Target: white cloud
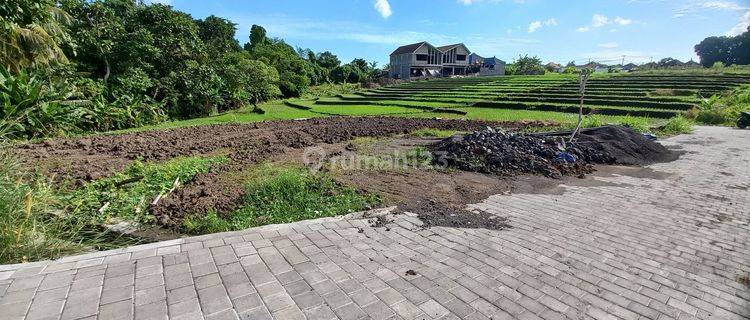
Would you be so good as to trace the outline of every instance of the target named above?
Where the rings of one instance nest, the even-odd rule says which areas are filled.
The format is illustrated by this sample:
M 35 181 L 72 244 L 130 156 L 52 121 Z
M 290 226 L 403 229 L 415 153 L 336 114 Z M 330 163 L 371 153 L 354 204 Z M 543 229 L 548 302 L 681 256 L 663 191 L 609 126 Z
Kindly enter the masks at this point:
M 739 11 L 743 13 L 750 10 L 750 6 L 746 5 L 742 5 L 733 1 L 719 1 L 693 0 L 685 5 L 676 9 L 673 15 L 674 18 L 680 18 L 688 16 L 698 17 L 702 17 L 701 12 L 707 10 Z M 741 4 L 743 1 L 740 1 Z
M 748 8 L 743 6 L 742 6 L 736 3 L 728 1 L 706 1 L 699 4 L 699 6 L 708 9 L 734 10 L 743 10 Z
M 388 0 L 375 0 L 374 7 L 380 14 L 383 18 L 387 18 L 386 19 L 392 15 L 392 11 L 389 3 Z
M 587 32 L 595 28 L 600 28 L 605 26 L 614 25 L 626 26 L 632 24 L 634 21 L 631 19 L 623 18 L 618 16 L 611 18 L 601 14 L 595 14 L 592 16 L 592 20 L 590 24 L 586 26 L 579 27 L 576 31 L 581 32 Z
M 157 3 L 166 5 L 170 5 L 172 4 L 172 0 L 146 0 L 145 2 L 148 4 L 153 4 Z
M 613 21 L 615 24 L 622 25 L 629 25 L 634 21 L 632 20 L 619 17 L 615 17 Z
M 614 42 L 607 42 L 609 43 L 604 43 L 597 45 L 600 47 L 608 49 L 613 49 L 619 47 L 619 44 L 618 44 Z
M 553 26 L 557 25 L 557 21 L 555 18 L 551 18 L 544 21 L 538 20 L 540 21 L 535 21 L 531 23 L 530 24 L 528 28 L 528 33 L 532 33 L 545 26 Z
M 733 36 L 741 34 L 748 31 L 748 27 L 750 26 L 750 11 L 747 11 L 740 19 L 739 23 L 730 30 L 727 35 Z

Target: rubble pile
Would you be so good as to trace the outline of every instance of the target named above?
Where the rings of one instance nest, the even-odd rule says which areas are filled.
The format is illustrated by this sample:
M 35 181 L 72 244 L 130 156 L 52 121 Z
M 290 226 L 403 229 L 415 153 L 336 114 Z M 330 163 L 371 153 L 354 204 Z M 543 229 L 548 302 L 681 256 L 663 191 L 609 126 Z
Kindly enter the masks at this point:
M 592 163 L 614 163 L 615 159 L 607 153 L 584 145 L 572 144 L 565 144 L 561 137 L 550 137 L 519 133 L 508 133 L 499 128 L 493 128 L 489 128 L 463 136 L 456 136 L 445 139 L 436 145 L 433 150 L 437 164 L 442 164 L 462 170 L 497 174 L 507 176 L 522 174 L 539 174 L 551 177 L 560 177 L 564 175 L 575 175 L 579 176 L 593 171 Z
M 617 126 L 606 126 L 597 128 L 583 130 L 572 143 L 565 143 L 571 132 L 561 132 L 550 134 L 507 133 L 500 128 L 488 128 L 462 136 L 454 136 L 443 140 L 434 146 L 435 163 L 464 170 L 509 176 L 523 174 L 538 174 L 556 178 L 567 175 L 582 176 L 593 171 L 593 164 L 623 164 L 632 165 L 675 160 L 678 155 L 659 144 L 628 128 Z

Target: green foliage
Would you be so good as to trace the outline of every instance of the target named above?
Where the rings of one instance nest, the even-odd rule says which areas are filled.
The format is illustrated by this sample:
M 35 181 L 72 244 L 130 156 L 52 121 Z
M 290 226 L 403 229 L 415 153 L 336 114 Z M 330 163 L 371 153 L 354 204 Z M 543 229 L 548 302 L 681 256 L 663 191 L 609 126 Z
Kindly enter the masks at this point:
M 603 117 L 599 115 L 593 114 L 591 114 L 584 117 L 582 122 L 581 125 L 582 128 L 587 128 L 598 127 L 602 126 L 606 124 Z
M 541 59 L 535 56 L 531 57 L 527 55 L 523 55 L 514 61 L 512 65 L 508 67 L 506 73 L 516 75 L 535 75 L 544 74 L 545 72 Z
M 59 63 L 68 63 L 67 58 L 64 53 L 62 47 L 66 45 L 75 48 L 64 25 L 70 23 L 70 16 L 64 11 L 57 8 L 53 0 L 15 0 L 0 2 L 0 68 L 5 68 L 17 72 L 24 68 L 42 68 Z
M 236 28 L 236 24 L 228 20 L 212 15 L 202 20 L 198 20 L 197 23 L 199 28 L 198 32 L 199 36 L 206 46 L 207 50 L 216 55 L 239 51 L 241 48 L 238 42 L 235 38 Z
M 222 65 L 223 65 L 222 76 L 227 81 L 227 85 L 231 98 L 237 107 L 242 107 L 247 100 L 255 104 L 276 98 L 281 95 L 278 85 L 280 80 L 277 70 L 258 60 L 252 60 L 248 52 L 236 52 L 234 53 L 225 55 Z
M 708 99 L 704 99 L 701 104 L 700 109 L 695 118 L 696 121 L 701 123 L 719 125 L 734 125 L 742 112 L 750 111 L 750 85 L 749 84 L 725 94 L 715 95 Z
M 691 133 L 693 130 L 694 123 L 690 120 L 681 115 L 671 118 L 659 131 L 660 134 L 669 136 L 678 134 Z
M 87 111 L 78 105 L 86 102 L 69 100 L 72 94 L 71 88 L 67 86 L 54 87 L 45 79 L 40 78 L 36 73 L 30 74 L 24 70 L 15 75 L 5 70 L 0 69 L 0 103 L 2 103 L 2 110 L 0 110 L 0 140 L 16 138 L 31 138 L 79 130 L 82 118 Z
M 358 83 L 347 83 L 339 84 L 325 83 L 320 85 L 311 87 L 305 94 L 304 97 L 312 98 L 325 97 L 330 97 L 338 95 L 342 95 L 352 94 L 358 92 L 362 89 L 361 85 Z
M 628 115 L 618 119 L 616 122 L 621 125 L 629 127 L 638 132 L 648 132 L 650 129 L 650 123 L 648 119 L 641 117 L 635 117 Z
M 340 215 L 362 210 L 379 201 L 376 196 L 359 194 L 354 188 L 340 185 L 324 173 L 313 173 L 303 168 L 289 167 L 282 167 L 269 164 L 264 164 L 255 170 L 247 180 L 247 193 L 242 208 L 226 216 L 222 217 L 212 214 L 201 217 L 197 216 L 188 216 L 183 223 L 184 230 L 191 233 L 204 233 L 243 229 L 267 224 L 286 223 L 302 220 Z

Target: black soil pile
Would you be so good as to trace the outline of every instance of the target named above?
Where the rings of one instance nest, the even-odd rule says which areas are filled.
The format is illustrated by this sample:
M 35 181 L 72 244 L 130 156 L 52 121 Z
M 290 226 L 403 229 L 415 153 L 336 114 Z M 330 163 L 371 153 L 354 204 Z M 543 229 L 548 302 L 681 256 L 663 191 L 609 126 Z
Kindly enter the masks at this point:
M 614 163 L 625 165 L 647 165 L 655 163 L 670 162 L 675 160 L 679 157 L 679 153 L 668 149 L 659 143 L 646 139 L 643 135 L 636 132 L 630 128 L 621 126 L 605 126 L 601 127 L 584 129 L 581 133 L 578 139 L 578 145 L 585 146 L 598 152 L 609 155 L 614 158 Z
M 571 132 L 563 132 L 548 134 L 534 134 L 508 133 L 498 129 L 489 128 L 464 136 L 455 136 L 443 140 L 433 148 L 436 158 L 435 162 L 463 170 L 495 174 L 503 176 L 510 176 L 522 174 L 537 174 L 555 178 L 570 175 L 583 177 L 585 174 L 593 172 L 593 164 L 612 164 L 639 165 L 676 160 L 678 154 L 665 148 L 661 144 L 651 141 L 629 128 L 618 126 L 607 126 L 583 130 L 578 138 L 571 143 L 565 143 Z M 569 154 L 573 159 L 563 157 Z

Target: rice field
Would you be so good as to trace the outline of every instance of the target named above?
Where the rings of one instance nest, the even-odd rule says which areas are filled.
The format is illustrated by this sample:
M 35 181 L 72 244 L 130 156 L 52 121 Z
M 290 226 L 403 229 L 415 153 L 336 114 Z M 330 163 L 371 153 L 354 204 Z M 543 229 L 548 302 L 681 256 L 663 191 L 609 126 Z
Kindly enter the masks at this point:
M 287 105 L 314 113 L 330 115 L 388 115 L 458 117 L 474 119 L 513 120 L 567 120 L 577 113 L 580 99 L 578 77 L 574 75 L 544 75 L 540 76 L 517 76 L 435 79 L 405 83 L 400 85 L 373 89 L 354 94 L 349 94 L 311 100 L 288 100 Z M 728 74 L 632 74 L 602 75 L 596 74 L 588 81 L 584 103 L 586 113 L 595 114 L 607 118 L 631 117 L 644 118 L 652 122 L 677 116 L 700 105 L 701 100 L 750 82 L 750 75 Z

